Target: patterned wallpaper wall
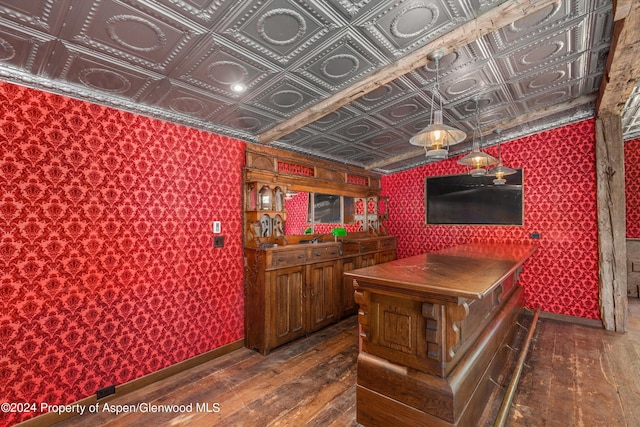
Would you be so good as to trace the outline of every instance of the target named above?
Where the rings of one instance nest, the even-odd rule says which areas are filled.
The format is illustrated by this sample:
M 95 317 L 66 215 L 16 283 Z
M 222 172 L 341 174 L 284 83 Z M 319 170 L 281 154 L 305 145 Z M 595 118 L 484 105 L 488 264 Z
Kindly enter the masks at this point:
M 384 193 L 390 197 L 390 218 L 388 226 L 389 233 L 398 236 L 398 258 L 469 242 L 534 242 L 539 244 L 539 249 L 527 263 L 521 277 L 521 283 L 524 287 L 527 307 L 539 307 L 545 311 L 581 317 L 598 319 L 598 277 L 594 121 L 588 120 L 504 144 L 502 150 L 505 166 L 524 169 L 524 201 L 525 219 L 524 226 L 515 227 L 495 226 L 425 226 L 424 178 L 428 176 L 462 173 L 466 170 L 456 163 L 458 158 L 454 158 L 384 177 L 382 183 Z M 541 239 L 535 240 L 528 237 L 535 232 L 540 233 Z M 497 155 L 493 146 L 487 152 Z
M 625 142 L 625 185 L 626 207 L 626 238 L 640 238 L 640 138 L 634 140 Z
M 303 234 L 305 229 L 310 226 L 307 222 L 308 213 L 309 193 L 299 192 L 295 195 L 285 201 L 285 206 L 287 213 L 287 218 L 285 226 L 285 234 L 290 235 Z M 328 234 L 335 228 L 340 226 L 340 224 L 314 223 L 314 234 Z M 357 231 L 361 224 L 345 224 L 344 227 L 349 234 Z
M 207 351 L 243 338 L 243 298 L 241 188 L 245 144 L 240 141 L 5 83 L 0 83 L 0 186 L 2 190 L 0 201 L 0 402 L 44 402 L 61 405 L 89 396 L 106 385 L 120 384 Z M 212 249 L 212 220 L 222 220 L 225 248 Z M 38 414 L 1 414 L 0 424 L 11 424 Z
M 285 235 L 293 235 L 304 234 L 304 230 L 310 225 L 307 223 L 308 211 L 309 193 L 305 192 L 299 192 L 289 198 L 285 199 L 285 208 L 287 213 L 287 217 L 285 223 Z

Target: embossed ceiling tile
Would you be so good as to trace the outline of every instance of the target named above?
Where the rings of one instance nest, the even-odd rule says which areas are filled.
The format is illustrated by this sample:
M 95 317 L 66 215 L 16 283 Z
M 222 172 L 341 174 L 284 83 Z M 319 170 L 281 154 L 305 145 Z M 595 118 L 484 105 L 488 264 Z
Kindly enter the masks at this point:
M 516 21 L 509 25 L 489 35 L 487 38 L 492 49 L 497 54 L 509 50 L 518 48 L 519 46 L 531 44 L 532 40 L 540 38 L 540 35 L 550 31 L 557 31 L 557 28 L 564 27 L 571 21 L 582 16 L 586 13 L 586 2 L 575 0 L 557 0 L 556 2 L 526 17 Z
M 439 74 L 440 80 L 448 75 L 458 72 L 472 65 L 476 62 L 488 59 L 484 54 L 477 40 L 465 46 L 461 47 L 446 55 L 439 61 Z M 427 66 L 419 68 L 408 75 L 416 82 L 417 87 L 432 86 L 435 82 L 436 76 L 434 63 L 430 62 Z
M 171 69 L 206 30 L 206 29 L 177 15 L 159 12 L 138 2 L 128 5 L 115 0 L 105 0 L 98 2 L 81 2 L 71 12 L 68 20 L 69 24 L 61 33 L 64 38 L 82 46 L 125 60 L 142 67 L 159 72 L 165 72 Z
M 408 0 L 398 0 L 394 2 L 383 2 L 354 22 L 365 33 L 384 51 L 390 53 L 396 57 L 400 57 L 432 40 L 471 18 L 456 2 L 441 0 L 422 1 Z
M 396 0 L 325 0 L 321 3 L 328 5 L 328 7 L 341 13 L 345 19 L 352 21 L 361 16 L 372 8 L 383 3 L 392 3 Z
M 298 141 L 293 141 L 289 143 L 292 145 L 298 147 L 304 148 L 308 150 L 312 150 L 318 152 L 326 152 L 330 151 L 332 147 L 344 145 L 341 141 L 328 135 L 322 134 L 315 134 L 314 136 Z
M 394 127 L 402 123 L 418 118 L 422 118 L 426 115 L 430 114 L 431 108 L 430 100 L 422 93 L 417 93 L 396 101 L 386 106 L 371 114 L 372 117 L 388 124 Z
M 90 90 L 96 90 L 104 94 L 127 98 L 136 101 L 143 97 L 162 77 L 114 59 L 108 59 L 101 56 L 95 56 L 73 45 L 66 45 L 66 50 L 56 49 L 55 55 L 60 66 L 52 75 L 56 78 L 63 79 L 68 82 L 79 84 Z
M 372 151 L 364 150 L 359 154 L 355 154 L 349 158 L 351 161 L 359 163 L 365 165 L 384 160 L 388 157 L 386 154 L 378 151 Z
M 475 16 L 477 16 L 488 11 L 493 8 L 498 6 L 504 2 L 504 0 L 468 0 L 469 8 L 473 11 Z
M 390 147 L 398 144 L 398 142 L 407 143 L 409 138 L 405 135 L 392 129 L 388 129 L 359 140 L 358 145 L 362 146 L 365 148 L 373 150 L 386 150 L 387 147 Z
M 480 124 L 480 128 L 484 129 L 493 125 L 506 121 L 510 119 L 514 119 L 518 116 L 519 112 L 516 106 L 509 104 L 502 104 L 500 107 L 489 110 L 484 110 L 481 108 L 477 120 Z M 467 136 L 468 141 L 473 139 L 473 130 L 476 126 L 476 121 L 475 112 L 471 110 L 471 106 L 469 106 L 469 114 L 467 120 L 462 120 L 456 123 L 457 126 L 469 129 Z
M 203 39 L 199 45 L 193 51 L 170 75 L 185 82 L 222 95 L 231 98 L 239 98 L 243 96 L 249 96 L 263 85 L 280 70 L 271 64 L 262 60 L 239 49 L 230 42 L 219 37 L 211 36 Z M 232 91 L 231 86 L 237 83 L 241 83 L 246 87 L 246 91 L 242 94 Z
M 163 109 L 179 115 L 184 115 L 210 121 L 213 123 L 221 123 L 218 119 L 221 112 L 233 106 L 233 104 L 222 99 L 194 90 L 189 87 L 185 87 L 178 82 L 172 82 L 164 80 L 162 84 L 156 87 L 153 93 L 141 101 L 150 105 L 154 105 Z
M 512 98 L 506 90 L 504 86 L 496 86 L 492 90 L 483 92 L 478 94 L 471 99 L 467 98 L 455 103 L 447 105 L 452 117 L 455 117 L 457 123 L 464 122 L 467 128 L 472 128 L 475 126 L 476 104 L 477 97 L 477 105 L 479 113 L 481 125 L 483 124 L 482 118 L 485 116 L 499 116 L 503 120 L 511 116 L 515 116 L 516 112 L 512 107 Z
M 590 30 L 588 35 L 592 49 L 597 48 L 595 49 L 609 48 L 611 43 L 614 23 L 611 11 L 611 2 L 607 1 L 605 6 L 597 7 L 593 14 L 586 16 L 587 28 Z
M 261 93 L 252 98 L 251 104 L 270 112 L 284 117 L 288 117 L 303 110 L 318 101 L 318 99 L 326 97 L 323 91 L 315 89 L 311 85 L 300 82 L 294 77 L 285 77 L 277 81 L 272 81 L 266 89 Z
M 520 112 L 525 113 L 531 111 L 536 111 L 548 106 L 570 100 L 578 96 L 579 92 L 579 83 L 575 83 L 570 85 L 566 85 L 556 88 L 552 88 L 545 92 L 541 92 L 529 97 L 517 100 L 515 103 L 519 106 Z
M 585 50 L 584 41 L 584 24 L 581 22 L 563 31 L 554 33 L 525 46 L 521 47 L 505 56 L 499 57 L 498 62 L 503 70 L 506 74 L 505 80 L 511 80 L 511 76 L 515 76 L 545 68 L 560 61 L 564 61 L 571 60 L 571 57 L 580 54 Z
M 340 33 L 336 38 L 330 38 L 322 45 L 316 46 L 315 54 L 297 66 L 294 72 L 322 87 L 332 93 L 355 82 L 382 65 L 378 55 L 368 43 L 360 38 L 353 30 Z
M 329 16 L 321 9 L 314 4 L 305 2 L 296 3 L 283 0 L 267 0 L 263 2 L 243 2 L 243 8 L 235 11 L 232 17 L 225 18 L 230 24 L 218 30 L 229 38 L 264 57 L 283 65 L 288 64 L 304 54 L 342 24 L 335 21 L 336 15 Z
M 405 96 L 410 92 L 415 92 L 417 89 L 416 85 L 411 82 L 411 80 L 403 76 L 380 87 L 366 94 L 354 102 L 354 105 L 363 111 L 369 111 L 380 107 L 398 98 Z
M 45 68 L 48 56 L 56 43 L 55 38 L 39 32 L 32 31 L 26 32 L 24 27 L 20 28 L 8 22 L 0 21 L 0 62 L 7 65 L 32 73 L 36 73 L 41 69 Z
M 514 99 L 518 99 L 538 93 L 547 91 L 552 88 L 567 84 L 579 77 L 580 73 L 584 66 L 583 61 L 584 56 L 580 56 L 571 61 L 565 62 L 543 69 L 531 74 L 527 74 L 524 78 L 507 82 L 507 85 L 511 91 Z
M 287 135 L 280 137 L 278 141 L 282 143 L 294 145 L 314 135 L 314 133 L 308 130 L 301 128 Z
M 388 126 L 381 122 L 375 120 L 369 117 L 362 117 L 351 121 L 331 131 L 331 135 L 342 139 L 347 142 L 350 142 L 355 140 L 359 140 L 387 128 Z
M 602 79 L 602 74 L 594 75 L 593 76 L 587 77 L 582 80 L 582 86 L 581 93 L 586 94 L 597 93 L 600 87 Z
M 246 106 L 238 106 L 229 110 L 228 114 L 221 113 L 223 116 L 219 118 L 220 124 L 249 133 L 256 135 L 272 127 L 281 120 L 267 113 L 259 111 L 253 108 Z
M 443 98 L 443 102 L 448 104 L 453 103 L 463 98 L 468 98 L 474 95 L 488 90 L 499 83 L 498 72 L 492 61 L 485 61 L 483 62 L 477 62 L 462 69 L 441 79 L 440 88 L 440 93 Z
M 343 107 L 328 114 L 309 124 L 307 127 L 312 130 L 325 132 L 346 122 L 355 118 L 359 115 L 355 110 L 349 107 Z
M 602 75 L 604 72 L 606 66 L 606 62 L 609 51 L 609 46 L 605 46 L 599 49 L 593 49 L 588 51 L 587 58 L 587 66 L 586 75 Z
M 50 0 L 36 1 L 14 0 L 3 0 L 0 6 L 0 16 L 12 21 L 22 24 L 42 32 L 54 35 L 58 34 L 61 27 L 64 22 L 65 16 L 69 8 L 70 0 Z
M 242 2 L 233 1 L 207 0 L 120 0 L 130 4 L 137 2 L 141 2 L 152 6 L 158 3 L 168 9 L 172 9 L 182 15 L 187 16 L 191 19 L 198 22 L 203 25 L 208 27 L 220 21 L 223 14 L 233 7 L 238 8 Z
M 352 161 L 356 158 L 366 155 L 370 154 L 370 151 L 358 146 L 354 144 L 342 144 L 336 145 L 334 144 L 331 148 L 325 151 L 332 156 L 336 158 L 340 158 L 345 160 Z

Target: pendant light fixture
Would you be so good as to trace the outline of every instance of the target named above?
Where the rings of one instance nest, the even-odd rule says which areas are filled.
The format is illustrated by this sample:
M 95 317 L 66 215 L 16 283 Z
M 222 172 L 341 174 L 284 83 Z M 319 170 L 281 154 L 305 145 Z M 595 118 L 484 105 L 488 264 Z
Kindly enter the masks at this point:
M 498 165 L 489 172 L 486 176 L 493 176 L 497 177 L 493 181 L 493 185 L 503 185 L 507 182 L 505 181 L 504 176 L 515 174 L 517 171 L 503 165 L 501 155 L 501 130 L 497 128 L 494 132 L 498 135 Z
M 435 63 L 436 79 L 434 87 L 432 91 L 430 125 L 411 138 L 409 142 L 413 145 L 425 147 L 426 157 L 433 160 L 439 160 L 447 158 L 449 146 L 463 141 L 466 137 L 466 133 L 450 126 L 443 124 L 442 98 L 439 95 L 439 61 L 444 55 L 443 50 L 436 50 L 427 57 Z
M 472 147 L 472 151 L 458 161 L 459 164 L 469 166 L 472 168 L 469 173 L 472 177 L 479 177 L 484 176 L 487 172 L 486 167 L 497 164 L 498 160 L 481 150 L 482 142 L 482 133 L 480 128 L 478 116 L 479 116 L 478 97 L 474 97 L 475 105 L 476 125 L 474 129 Z

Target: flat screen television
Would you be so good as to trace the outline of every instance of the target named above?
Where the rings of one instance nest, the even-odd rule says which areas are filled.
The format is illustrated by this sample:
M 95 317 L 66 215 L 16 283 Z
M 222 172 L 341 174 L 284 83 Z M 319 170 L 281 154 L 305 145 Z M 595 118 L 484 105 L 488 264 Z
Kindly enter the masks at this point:
M 425 178 L 426 224 L 475 225 L 523 225 L 523 169 L 518 169 L 516 174 L 505 176 L 506 183 L 502 185 L 494 185 L 492 180 L 496 177 L 473 177 L 467 174 L 429 177 Z

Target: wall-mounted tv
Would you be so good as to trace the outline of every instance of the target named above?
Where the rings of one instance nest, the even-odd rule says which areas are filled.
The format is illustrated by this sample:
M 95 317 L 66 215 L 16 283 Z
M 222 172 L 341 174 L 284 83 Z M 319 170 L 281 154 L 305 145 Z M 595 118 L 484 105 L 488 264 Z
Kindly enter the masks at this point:
M 473 177 L 467 174 L 429 177 L 425 178 L 426 224 L 475 225 L 523 225 L 523 169 L 518 169 L 516 174 L 505 176 L 506 183 L 502 185 L 493 185 L 493 177 Z

